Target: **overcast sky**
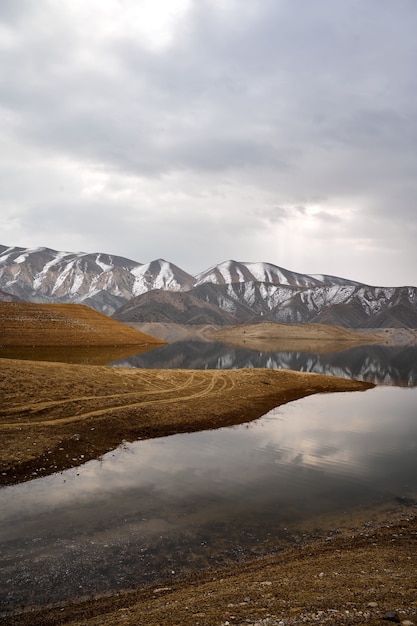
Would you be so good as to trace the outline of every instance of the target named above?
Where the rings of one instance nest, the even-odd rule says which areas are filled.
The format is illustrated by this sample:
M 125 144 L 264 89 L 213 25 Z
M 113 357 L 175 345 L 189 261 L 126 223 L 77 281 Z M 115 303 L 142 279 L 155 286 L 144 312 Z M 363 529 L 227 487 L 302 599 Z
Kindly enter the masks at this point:
M 0 0 L 0 160 L 1 229 L 0 244 L 27 247 L 47 246 L 58 250 L 113 253 L 144 263 L 161 257 L 194 274 L 227 259 L 269 262 L 301 273 L 327 273 L 378 285 L 417 285 L 417 0 L 99 0 Z

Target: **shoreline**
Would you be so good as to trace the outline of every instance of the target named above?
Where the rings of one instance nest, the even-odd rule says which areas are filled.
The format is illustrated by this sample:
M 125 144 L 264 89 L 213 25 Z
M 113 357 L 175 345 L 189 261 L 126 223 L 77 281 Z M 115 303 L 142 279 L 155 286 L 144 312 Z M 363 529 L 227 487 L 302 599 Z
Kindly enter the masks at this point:
M 13 484 L 80 465 L 115 448 L 123 442 L 216 428 L 253 421 L 278 405 L 312 394 L 372 389 L 373 384 L 323 375 L 280 370 L 251 369 L 235 370 L 139 370 L 101 366 L 3 359 L 0 374 L 0 435 L 3 441 L 0 463 L 0 485 Z
M 357 527 L 341 531 L 334 529 L 324 538 L 308 540 L 273 554 L 243 561 L 169 580 L 160 580 L 144 587 L 75 600 L 52 606 L 30 606 L 22 610 L 0 616 L 0 626 L 110 626 L 115 625 L 140 626 L 232 626 L 294 626 L 300 624 L 332 624 L 380 626 L 394 621 L 409 626 L 417 624 L 416 572 L 417 502 L 391 510 L 389 519 L 385 516 Z
M 332 530 L 323 522 L 323 534 L 311 533 L 301 534 L 298 545 L 257 558 L 233 562 L 220 569 L 213 569 L 131 590 L 110 593 L 106 596 L 75 600 L 52 607 L 31 607 L 0 617 L 0 624 L 20 626 L 108 626 L 116 625 L 171 626 L 291 626 L 299 624 L 366 624 L 370 626 L 384 626 L 387 613 L 408 624 L 417 624 L 417 500 L 395 503 L 384 511 L 353 511 L 348 524 L 333 520 Z M 0 374 L 0 434 L 3 440 L 1 485 L 9 485 L 79 465 L 112 449 L 124 440 L 156 437 L 247 422 L 259 417 L 275 406 L 312 394 L 370 389 L 373 384 L 321 375 L 279 370 L 135 370 L 100 366 L 3 359 Z

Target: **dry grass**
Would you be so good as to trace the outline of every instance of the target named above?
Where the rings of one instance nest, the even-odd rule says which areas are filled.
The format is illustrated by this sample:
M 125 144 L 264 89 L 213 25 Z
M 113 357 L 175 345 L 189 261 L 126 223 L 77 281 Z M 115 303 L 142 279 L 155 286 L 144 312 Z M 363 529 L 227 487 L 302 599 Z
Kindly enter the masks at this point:
M 159 340 L 132 329 L 83 305 L 67 304 L 45 304 L 0 302 L 0 346 L 116 346 L 156 344 L 164 343 Z
M 34 475 L 43 475 L 84 462 L 118 446 L 123 441 L 205 429 L 251 421 L 279 404 L 317 392 L 343 391 L 367 389 L 371 384 L 321 375 L 284 371 L 260 370 L 140 370 L 3 359 L 0 374 L 0 387 L 1 483 L 18 482 Z

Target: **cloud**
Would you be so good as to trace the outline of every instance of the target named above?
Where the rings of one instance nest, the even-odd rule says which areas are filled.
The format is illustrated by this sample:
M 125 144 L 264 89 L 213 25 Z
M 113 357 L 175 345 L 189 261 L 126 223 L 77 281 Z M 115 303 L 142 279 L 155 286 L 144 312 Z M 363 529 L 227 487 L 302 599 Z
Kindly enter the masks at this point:
M 0 175 L 4 181 L 2 204 L 7 218 L 4 231 L 16 239 L 3 243 L 23 245 L 30 241 L 56 248 L 69 232 L 67 248 L 78 240 L 81 246 L 144 259 L 173 255 L 195 272 L 229 257 L 269 261 L 298 271 L 340 273 L 359 280 L 382 283 L 388 275 L 396 283 L 415 281 L 410 267 L 416 260 L 415 229 L 417 117 L 416 112 L 417 79 L 415 74 L 417 10 L 414 0 L 400 0 L 394 5 L 387 0 L 349 0 L 343 3 L 319 0 L 312 5 L 296 0 L 262 0 L 244 4 L 235 0 L 180 0 L 157 3 L 109 0 L 57 4 L 48 0 L 3 2 L 0 11 L 0 46 L 3 60 L 0 67 L 0 134 L 8 141 Z M 380 269 L 372 269 L 371 254 L 361 249 L 350 266 L 340 245 L 352 247 L 366 239 L 377 256 Z M 150 234 L 145 244 L 135 245 L 131 225 L 146 223 Z M 383 248 L 406 252 L 408 262 L 386 260 Z M 334 246 L 334 257 L 323 252 L 327 234 L 329 248 Z M 71 225 L 68 215 L 85 216 Z M 285 239 L 285 251 L 275 243 Z

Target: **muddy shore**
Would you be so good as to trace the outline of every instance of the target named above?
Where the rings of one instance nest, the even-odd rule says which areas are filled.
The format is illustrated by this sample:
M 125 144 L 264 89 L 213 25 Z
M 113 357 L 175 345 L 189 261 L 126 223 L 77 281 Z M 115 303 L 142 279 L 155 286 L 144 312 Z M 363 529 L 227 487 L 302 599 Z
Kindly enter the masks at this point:
M 94 598 L 51 608 L 25 607 L 22 612 L 0 618 L 1 626 L 111 626 L 116 625 L 141 626 L 289 626 L 308 624 L 386 626 L 395 622 L 410 626 L 417 624 L 417 581 L 416 572 L 417 518 L 415 506 L 404 506 L 391 510 L 389 519 L 376 518 L 346 532 L 333 529 L 325 539 L 299 541 L 299 545 L 279 553 L 247 562 L 236 563 L 222 570 L 212 570 L 178 580 L 162 580 L 158 584 L 128 592 L 120 592 L 111 596 Z

